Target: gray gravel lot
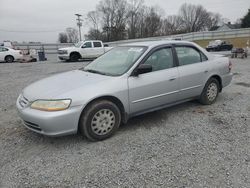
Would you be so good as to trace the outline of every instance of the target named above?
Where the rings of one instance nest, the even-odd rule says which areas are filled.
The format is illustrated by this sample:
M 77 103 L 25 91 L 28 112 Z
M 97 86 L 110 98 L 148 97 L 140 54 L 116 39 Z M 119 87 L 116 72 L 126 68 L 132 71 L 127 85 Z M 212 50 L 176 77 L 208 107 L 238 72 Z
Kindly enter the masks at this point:
M 55 138 L 45 137 L 32 132 L 23 127 L 15 108 L 15 101 L 22 88 L 35 81 L 53 74 L 82 67 L 87 62 L 71 63 L 44 63 L 22 64 L 17 63 L 9 64 L 0 64 L 0 187 L 138 187 L 250 187 L 250 60 L 233 59 L 233 66 L 234 78 L 231 85 L 223 90 L 216 103 L 210 106 L 203 106 L 196 102 L 190 102 L 159 111 L 143 115 L 132 119 L 125 125 L 110 139 L 100 142 L 93 143 L 86 140 L 79 135 Z

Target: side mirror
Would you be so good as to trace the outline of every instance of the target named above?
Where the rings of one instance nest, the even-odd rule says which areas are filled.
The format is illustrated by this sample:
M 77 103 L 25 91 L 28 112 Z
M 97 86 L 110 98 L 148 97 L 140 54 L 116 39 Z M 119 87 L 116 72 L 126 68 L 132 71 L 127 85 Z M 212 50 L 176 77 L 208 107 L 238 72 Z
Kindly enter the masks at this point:
M 136 70 L 135 70 L 133 75 L 136 76 L 138 76 L 140 74 L 149 73 L 147 72 L 152 72 L 152 65 L 146 64 L 140 64 L 139 67 L 138 66 Z
M 81 48 L 86 48 L 86 47 L 85 43 L 84 46 L 83 44 Z

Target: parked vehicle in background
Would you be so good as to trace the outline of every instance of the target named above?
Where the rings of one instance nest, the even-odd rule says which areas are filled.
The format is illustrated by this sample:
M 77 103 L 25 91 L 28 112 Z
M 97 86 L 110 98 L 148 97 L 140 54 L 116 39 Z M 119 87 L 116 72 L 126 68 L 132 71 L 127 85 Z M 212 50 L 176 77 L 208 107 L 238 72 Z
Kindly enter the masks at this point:
M 7 47 L 13 49 L 13 46 L 11 42 L 9 41 L 4 41 L 4 42 L 0 44 L 0 46 Z
M 58 57 L 60 60 L 64 60 L 77 61 L 80 59 L 94 59 L 105 53 L 111 49 L 113 48 L 109 47 L 105 47 L 102 41 L 94 40 L 92 41 L 82 41 L 78 43 L 71 47 L 62 48 L 58 50 Z
M 145 42 L 129 44 L 114 48 L 92 62 L 82 69 L 59 74 L 36 82 L 25 88 L 18 98 L 16 104 L 20 115 L 23 120 L 26 127 L 38 133 L 51 136 L 56 136 L 76 133 L 79 131 L 90 140 L 102 140 L 111 136 L 119 127 L 121 122 L 126 123 L 129 118 L 145 113 L 150 112 L 191 100 L 198 99 L 202 104 L 209 105 L 215 102 L 218 95 L 224 87 L 230 84 L 232 77 L 231 69 L 232 65 L 227 57 L 215 56 L 207 52 L 202 48 L 194 43 L 181 41 L 156 41 L 154 42 Z
M 228 41 L 216 40 L 214 41 L 210 41 L 207 47 L 206 46 L 206 50 L 209 52 L 214 51 L 228 51 L 232 50 L 233 46 L 232 44 L 227 42 Z
M 22 52 L 20 50 L 16 50 L 6 47 L 0 46 L 0 62 L 6 62 L 11 63 L 18 60 L 22 60 L 23 58 Z
M 243 58 L 241 59 L 247 58 L 248 54 L 247 49 L 241 48 L 233 48 L 231 52 L 231 58 L 239 58 L 237 57 Z

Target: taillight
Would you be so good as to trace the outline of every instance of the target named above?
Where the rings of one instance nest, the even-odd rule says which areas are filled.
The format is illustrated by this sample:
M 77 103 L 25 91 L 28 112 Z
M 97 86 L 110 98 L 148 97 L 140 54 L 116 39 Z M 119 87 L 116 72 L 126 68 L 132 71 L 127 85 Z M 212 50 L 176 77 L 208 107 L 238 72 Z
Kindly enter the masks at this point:
M 228 67 L 230 73 L 232 69 L 232 63 L 229 59 L 229 64 Z

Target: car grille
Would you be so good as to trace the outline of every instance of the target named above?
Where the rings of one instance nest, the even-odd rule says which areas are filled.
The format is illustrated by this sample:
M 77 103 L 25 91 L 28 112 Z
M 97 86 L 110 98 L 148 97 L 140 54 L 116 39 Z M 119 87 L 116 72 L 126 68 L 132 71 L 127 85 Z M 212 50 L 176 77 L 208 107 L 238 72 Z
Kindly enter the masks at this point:
M 27 107 L 29 104 L 29 102 L 27 98 L 26 98 L 22 95 L 21 95 L 18 102 L 19 102 L 20 106 L 23 108 Z
M 34 130 L 38 131 L 42 131 L 42 130 L 39 126 L 39 125 L 26 121 L 24 121 L 24 124 L 28 127 Z

